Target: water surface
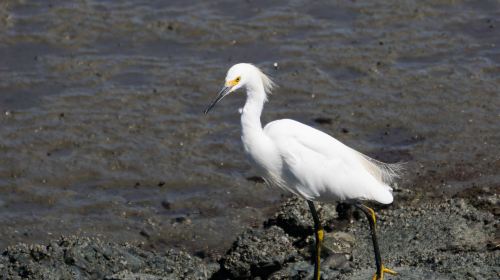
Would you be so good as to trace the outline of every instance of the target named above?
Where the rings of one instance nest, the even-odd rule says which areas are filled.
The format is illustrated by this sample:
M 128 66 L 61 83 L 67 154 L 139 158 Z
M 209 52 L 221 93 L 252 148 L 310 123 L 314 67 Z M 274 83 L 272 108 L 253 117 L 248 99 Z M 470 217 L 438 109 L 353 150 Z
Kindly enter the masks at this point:
M 474 187 L 499 189 L 500 99 L 500 3 L 492 1 L 317 1 L 312 4 L 308 1 L 33 1 L 5 0 L 0 3 L 0 197 L 1 248 L 17 242 L 41 242 L 61 234 L 95 235 L 119 241 L 141 241 L 151 247 L 180 246 L 194 252 L 220 253 L 228 247 L 238 232 L 248 225 L 258 226 L 281 199 L 281 193 L 246 179 L 255 175 L 241 151 L 238 108 L 244 104 L 244 93 L 227 98 L 206 118 L 201 112 L 221 87 L 227 68 L 238 62 L 254 62 L 272 76 L 279 86 L 266 106 L 262 122 L 287 117 L 318 127 L 356 149 L 382 160 L 407 162 L 408 172 L 401 186 L 420 189 L 423 197 L 451 195 Z

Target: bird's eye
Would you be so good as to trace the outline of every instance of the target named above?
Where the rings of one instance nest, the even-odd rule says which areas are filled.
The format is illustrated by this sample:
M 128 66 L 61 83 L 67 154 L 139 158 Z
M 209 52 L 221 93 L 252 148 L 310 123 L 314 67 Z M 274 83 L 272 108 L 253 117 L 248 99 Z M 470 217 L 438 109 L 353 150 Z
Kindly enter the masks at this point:
M 237 77 L 235 80 L 236 83 L 239 83 L 240 81 L 240 77 Z

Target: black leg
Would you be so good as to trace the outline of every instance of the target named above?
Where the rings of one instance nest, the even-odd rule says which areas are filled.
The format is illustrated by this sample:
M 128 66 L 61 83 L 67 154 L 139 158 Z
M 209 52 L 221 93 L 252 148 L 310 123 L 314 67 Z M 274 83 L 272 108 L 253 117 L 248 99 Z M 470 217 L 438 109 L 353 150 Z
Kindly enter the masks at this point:
M 321 248 L 324 236 L 324 231 L 319 219 L 318 215 L 313 202 L 308 200 L 307 202 L 313 217 L 314 223 L 315 235 L 316 241 L 315 254 L 315 258 L 314 279 L 316 280 L 320 280 L 320 260 Z
M 355 206 L 363 212 L 364 212 L 367 217 L 369 222 L 374 251 L 375 257 L 376 267 L 377 271 L 372 280 L 382 280 L 384 277 L 384 273 L 388 273 L 393 275 L 397 274 L 397 273 L 387 268 L 385 268 L 382 262 L 376 232 L 376 216 L 374 210 L 371 208 L 362 204 L 355 204 Z

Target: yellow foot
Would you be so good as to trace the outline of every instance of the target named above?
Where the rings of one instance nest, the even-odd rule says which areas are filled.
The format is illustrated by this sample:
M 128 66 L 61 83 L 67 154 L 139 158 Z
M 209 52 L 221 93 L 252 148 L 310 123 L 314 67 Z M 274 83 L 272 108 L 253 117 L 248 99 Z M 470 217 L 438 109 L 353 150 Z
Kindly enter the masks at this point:
M 375 273 L 372 279 L 373 280 L 384 280 L 384 273 L 387 273 L 393 275 L 397 275 L 398 273 L 390 269 L 385 267 L 386 266 L 382 266 L 381 275 L 377 275 L 377 273 Z

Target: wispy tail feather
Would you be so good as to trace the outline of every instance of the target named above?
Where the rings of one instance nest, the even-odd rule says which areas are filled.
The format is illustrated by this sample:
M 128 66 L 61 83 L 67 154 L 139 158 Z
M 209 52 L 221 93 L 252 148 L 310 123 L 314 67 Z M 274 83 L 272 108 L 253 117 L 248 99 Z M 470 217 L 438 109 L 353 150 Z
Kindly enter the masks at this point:
M 372 158 L 361 153 L 357 152 L 361 158 L 361 162 L 368 172 L 378 180 L 384 184 L 389 185 L 394 182 L 398 177 L 399 179 L 404 171 L 404 162 L 398 163 L 392 163 L 390 164 L 381 162 Z

